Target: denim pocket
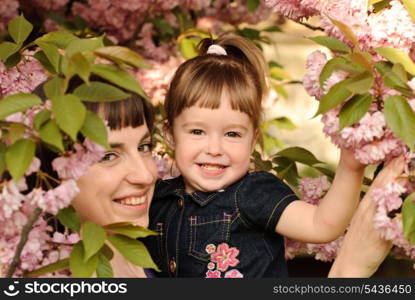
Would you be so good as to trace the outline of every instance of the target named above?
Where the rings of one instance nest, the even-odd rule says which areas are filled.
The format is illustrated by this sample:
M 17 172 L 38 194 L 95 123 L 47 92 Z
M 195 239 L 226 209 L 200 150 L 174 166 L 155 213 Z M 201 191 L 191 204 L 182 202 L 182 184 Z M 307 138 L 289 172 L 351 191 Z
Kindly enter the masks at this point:
M 189 255 L 206 262 L 210 260 L 210 254 L 206 251 L 206 247 L 212 243 L 216 246 L 222 242 L 228 242 L 230 237 L 231 214 L 223 213 L 222 215 L 202 216 L 191 216 L 189 219 L 190 231 Z

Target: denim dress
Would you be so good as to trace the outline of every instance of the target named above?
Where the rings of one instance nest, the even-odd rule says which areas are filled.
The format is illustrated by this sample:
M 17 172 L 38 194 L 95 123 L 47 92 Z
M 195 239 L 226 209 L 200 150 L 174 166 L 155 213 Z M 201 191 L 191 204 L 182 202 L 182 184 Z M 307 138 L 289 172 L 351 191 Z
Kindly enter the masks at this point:
M 287 276 L 287 269 L 284 254 L 284 238 L 275 232 L 275 228 L 284 209 L 293 201 L 298 199 L 290 188 L 274 175 L 267 172 L 254 172 L 247 174 L 238 181 L 224 189 L 217 192 L 203 192 L 197 191 L 190 194 L 185 192 L 182 177 L 157 182 L 155 194 L 150 210 L 150 228 L 160 234 L 146 238 L 146 244 L 155 262 L 162 271 L 156 276 L 167 277 L 246 278 L 279 277 Z

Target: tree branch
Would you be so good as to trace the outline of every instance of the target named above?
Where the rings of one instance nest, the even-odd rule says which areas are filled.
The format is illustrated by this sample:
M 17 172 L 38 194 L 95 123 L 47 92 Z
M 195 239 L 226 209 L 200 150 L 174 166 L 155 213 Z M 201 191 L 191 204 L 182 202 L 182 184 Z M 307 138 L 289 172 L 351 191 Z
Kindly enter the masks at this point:
M 325 32 L 323 31 L 325 30 L 321 27 L 312 25 L 301 21 L 298 21 L 296 22 L 308 28 L 309 29 L 316 31 L 317 31 L 317 30 Z
M 20 240 L 16 248 L 14 256 L 12 262 L 9 267 L 6 274 L 5 278 L 11 278 L 17 267 L 20 261 L 20 256 L 23 249 L 28 239 L 28 236 L 33 226 L 33 225 L 41 214 L 42 210 L 41 209 L 37 207 L 33 212 L 28 221 L 24 226 L 22 230 Z

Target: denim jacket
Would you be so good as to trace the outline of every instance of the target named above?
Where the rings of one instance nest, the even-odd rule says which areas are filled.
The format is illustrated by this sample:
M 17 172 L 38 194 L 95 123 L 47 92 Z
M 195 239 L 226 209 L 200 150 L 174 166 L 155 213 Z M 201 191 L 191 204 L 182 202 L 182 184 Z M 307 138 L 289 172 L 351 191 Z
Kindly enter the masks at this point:
M 247 174 L 237 182 L 218 192 L 205 192 L 197 191 L 190 194 L 185 192 L 182 177 L 157 182 L 155 195 L 150 210 L 150 228 L 160 234 L 146 239 L 146 244 L 156 263 L 162 271 L 156 276 L 169 277 L 244 277 L 251 278 L 288 276 L 284 254 L 284 242 L 283 237 L 275 232 L 275 228 L 282 213 L 289 203 L 297 199 L 292 190 L 277 177 L 267 172 L 255 172 Z

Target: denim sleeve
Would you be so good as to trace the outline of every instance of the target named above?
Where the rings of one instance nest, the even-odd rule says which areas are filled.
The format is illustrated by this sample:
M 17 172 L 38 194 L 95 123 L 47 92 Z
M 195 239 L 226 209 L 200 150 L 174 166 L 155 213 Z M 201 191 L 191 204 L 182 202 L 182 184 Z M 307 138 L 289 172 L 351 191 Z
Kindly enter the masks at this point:
M 240 184 L 236 197 L 237 204 L 242 218 L 249 226 L 253 226 L 268 231 L 275 231 L 275 228 L 284 209 L 292 202 L 299 199 L 298 198 L 288 185 L 287 185 L 273 174 L 266 172 L 256 172 L 248 175 Z

